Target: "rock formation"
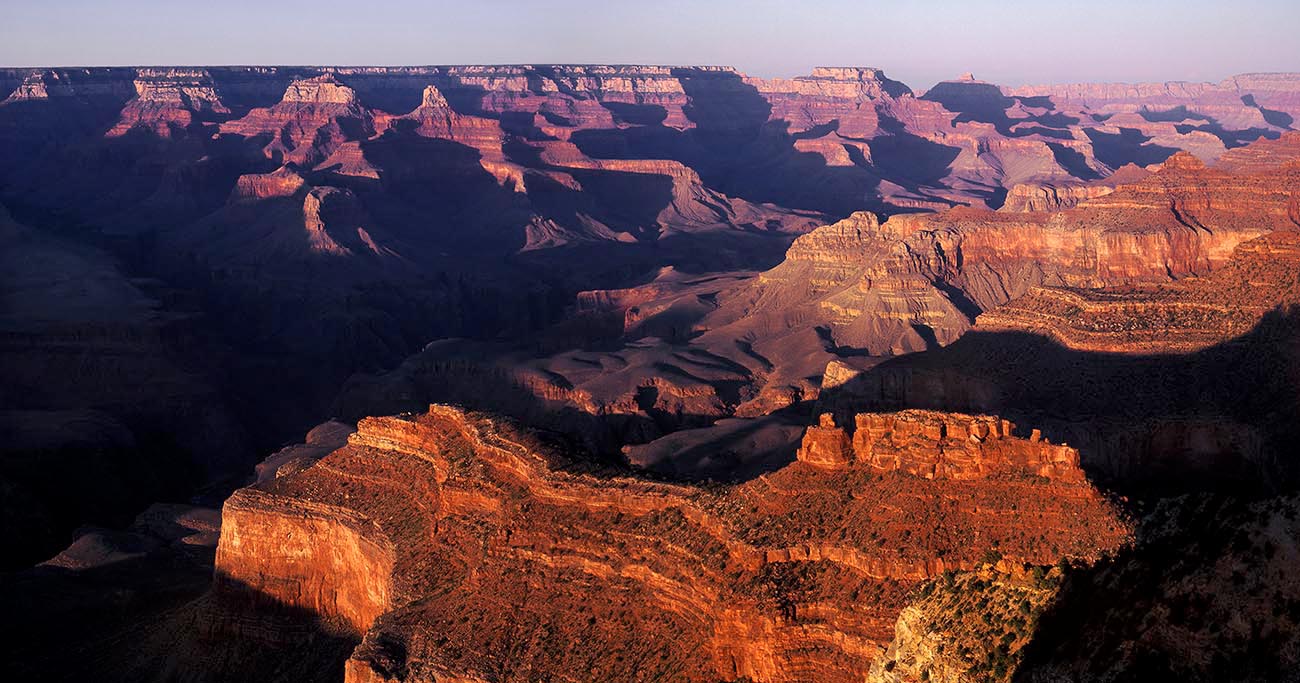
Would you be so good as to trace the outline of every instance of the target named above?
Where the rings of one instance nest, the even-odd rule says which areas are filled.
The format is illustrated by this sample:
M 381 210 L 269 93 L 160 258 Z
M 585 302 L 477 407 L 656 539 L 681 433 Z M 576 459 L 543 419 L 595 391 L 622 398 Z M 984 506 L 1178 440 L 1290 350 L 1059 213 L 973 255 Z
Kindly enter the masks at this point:
M 346 667 L 348 681 L 485 679 L 507 669 L 546 676 L 581 670 L 584 677 L 621 678 L 653 672 L 679 679 L 857 680 L 883 651 L 907 587 L 950 568 L 973 567 L 991 544 L 1016 561 L 1046 563 L 1061 555 L 1088 559 L 1127 542 L 1128 526 L 1080 476 L 1044 479 L 1014 464 L 975 479 L 929 479 L 850 464 L 833 472 L 801 463 L 744 484 L 721 488 L 679 486 L 594 472 L 531 436 L 493 419 L 433 405 L 425 415 L 364 419 L 346 445 L 313 466 L 237 492 L 225 505 L 217 563 L 217 593 L 229 610 L 241 605 L 303 609 L 318 617 L 323 628 L 361 638 Z M 934 420 L 970 423 L 967 416 L 932 416 Z
M 1222 166 L 1209 168 L 1188 154 L 1175 155 L 1156 173 L 1106 191 L 1067 210 L 1022 213 L 961 208 L 935 214 L 895 216 L 882 224 L 872 214 L 860 213 L 796 239 L 783 264 L 717 296 L 718 308 L 700 317 L 698 344 L 737 338 L 752 339 L 748 348 L 766 358 L 781 358 L 790 368 L 784 373 L 765 370 L 770 382 L 816 373 L 842 349 L 861 350 L 872 356 L 893 355 L 948 344 L 970 329 L 978 316 L 1010 301 L 1008 311 L 1017 310 L 1017 298 L 1042 286 L 1075 288 L 1070 296 L 1088 297 L 1083 288 L 1169 283 L 1170 279 L 1209 275 L 1230 262 L 1237 246 L 1273 231 L 1281 235 L 1256 267 L 1273 268 L 1273 275 L 1257 284 L 1262 290 L 1286 288 L 1287 234 L 1298 226 L 1293 217 L 1299 183 L 1287 159 L 1296 159 L 1299 136 L 1290 132 L 1277 141 L 1262 143 L 1269 151 L 1261 154 L 1246 146 L 1225 157 Z M 1239 313 L 1241 322 L 1258 320 L 1259 310 Z M 743 353 L 723 352 L 742 364 L 753 364 Z M 1252 158 L 1268 158 L 1271 165 L 1252 165 Z M 1238 292 L 1225 296 L 1249 299 Z M 1283 302 L 1270 294 L 1267 301 Z
M 928 479 L 979 479 L 1004 470 L 1027 471 L 1049 479 L 1073 483 L 1084 483 L 1078 452 L 1065 445 L 1055 446 L 1043 440 L 1039 430 L 1033 430 L 1028 440 L 1012 437 L 1016 425 L 996 417 L 914 411 L 906 411 L 894 414 L 858 414 L 855 419 L 856 428 L 851 439 L 843 429 L 836 427 L 832 414 L 822 414 L 818 427 L 810 427 L 798 455 L 799 461 L 830 469 L 847 467 L 856 462 L 878 472 L 901 472 Z
M 361 104 L 354 90 L 341 82 L 332 74 L 327 74 L 294 81 L 288 85 L 280 102 L 269 108 L 253 110 L 243 117 L 223 123 L 220 132 L 249 137 L 268 135 L 271 140 L 263 149 L 268 158 L 284 162 L 291 162 L 310 168 L 325 161 L 348 141 L 366 137 L 374 132 L 373 114 Z
M 142 128 L 160 137 L 166 138 L 183 131 L 196 122 L 231 113 L 230 109 L 222 102 L 210 75 L 204 69 L 140 69 L 134 83 L 136 97 L 123 108 L 118 123 L 105 134 L 109 137 L 117 137 L 137 128 Z
M 1132 166 L 1116 174 L 1117 187 L 1097 183 L 1104 192 L 1071 208 L 1028 212 L 959 208 L 935 214 L 894 216 L 883 222 L 866 211 L 796 238 L 781 265 L 756 275 L 737 271 L 696 278 L 667 268 L 640 286 L 579 293 L 575 320 L 553 329 L 538 343 L 560 349 L 602 338 L 628 346 L 594 353 L 563 351 L 538 361 L 531 351 L 446 343 L 431 346 L 386 377 L 355 382 L 346 393 L 344 414 L 361 417 L 368 402 L 383 411 L 407 410 L 426 400 L 459 401 L 574 434 L 600 452 L 632 447 L 638 463 L 679 473 L 690 458 L 669 457 L 661 445 L 641 445 L 682 428 L 693 430 L 670 443 L 705 463 L 708 451 L 728 452 L 738 432 L 735 425 L 703 429 L 719 418 L 763 419 L 752 424 L 767 456 L 749 462 L 776 465 L 793 455 L 797 444 L 772 442 L 796 416 L 793 410 L 887 358 L 951 344 L 980 322 L 984 329 L 1047 329 L 1047 323 L 998 321 L 1030 310 L 1078 325 L 1092 324 L 1072 313 L 1083 303 L 1038 306 L 1045 293 L 1110 308 L 1097 325 L 1121 325 L 1148 310 L 1167 311 L 1142 323 L 1165 352 L 1203 347 L 1249 329 L 1269 307 L 1286 302 L 1288 262 L 1283 245 L 1295 224 L 1291 217 L 1296 185 L 1289 165 L 1297 156 L 1294 133 L 1233 150 L 1210 168 L 1190 156 L 1176 155 L 1153 173 Z M 1142 301 L 1191 288 L 1206 293 L 1218 287 L 1223 295 L 1198 307 L 1135 308 Z M 1235 248 L 1266 233 L 1277 235 L 1268 251 L 1250 267 L 1233 265 Z M 700 476 L 735 476 L 736 460 L 699 469 Z M 1201 316 L 1216 306 L 1223 312 L 1222 330 Z M 844 366 L 841 376 L 816 380 L 832 362 Z M 1256 279 L 1252 295 L 1228 283 Z M 1176 346 L 1177 335 L 1189 335 L 1189 346 Z M 1229 299 L 1245 304 L 1229 311 Z
M 1104 184 L 1095 184 L 1075 183 L 1058 185 L 1047 183 L 1034 183 L 1032 184 L 1017 184 L 1009 190 L 1001 210 L 1010 211 L 1052 211 L 1070 208 L 1082 202 L 1111 193 L 1114 189 Z
M 1270 310 L 1300 305 L 1297 277 L 1300 272 L 1300 232 L 1279 231 L 1237 245 L 1232 259 L 1208 275 L 1163 284 L 1095 289 L 1034 287 L 1021 297 L 979 316 L 977 330 L 1021 330 L 1048 335 L 1071 349 L 1115 353 L 1191 353 L 1247 334 Z
M 980 315 L 973 329 L 941 352 L 915 355 L 840 372 L 834 385 L 823 389 L 820 408 L 841 417 L 864 406 L 895 410 L 906 407 L 998 413 L 1018 420 L 1030 415 L 1052 439 L 1075 444 L 1094 473 L 1137 490 L 1229 485 L 1272 488 L 1295 477 L 1295 462 L 1287 454 L 1294 431 L 1294 421 L 1274 419 L 1300 404 L 1287 379 L 1297 370 L 1291 350 L 1300 273 L 1296 231 L 1279 230 L 1239 244 L 1229 259 L 1206 274 L 1167 281 L 1098 287 L 1036 286 L 1020 297 Z

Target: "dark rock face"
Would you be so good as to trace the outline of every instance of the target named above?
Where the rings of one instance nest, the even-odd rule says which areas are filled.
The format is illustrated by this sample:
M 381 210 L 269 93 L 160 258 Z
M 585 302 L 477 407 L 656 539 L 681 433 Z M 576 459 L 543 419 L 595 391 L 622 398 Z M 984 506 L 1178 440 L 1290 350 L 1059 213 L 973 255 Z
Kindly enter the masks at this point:
M 150 502 L 187 492 L 201 483 L 243 473 L 255 454 L 223 395 L 199 327 L 190 315 L 164 310 L 158 285 L 129 279 L 121 271 L 120 264 L 102 250 L 16 224 L 0 212 L 0 233 L 6 246 L 0 256 L 0 296 L 5 312 L 0 331 L 0 460 L 5 484 L 3 538 L 9 548 L 3 569 L 16 569 L 50 557 L 69 543 L 73 529 L 87 523 L 119 527 Z

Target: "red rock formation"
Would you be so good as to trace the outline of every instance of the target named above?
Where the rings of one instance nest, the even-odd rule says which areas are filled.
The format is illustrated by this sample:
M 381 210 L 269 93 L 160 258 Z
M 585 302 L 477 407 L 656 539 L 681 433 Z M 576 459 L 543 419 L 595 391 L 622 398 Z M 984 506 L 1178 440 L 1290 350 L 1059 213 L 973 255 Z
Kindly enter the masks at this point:
M 354 90 L 341 82 L 330 73 L 294 81 L 286 89 L 280 103 L 268 108 L 251 110 L 245 117 L 222 123 L 219 131 L 248 137 L 269 134 L 272 140 L 263 149 L 268 158 L 292 162 L 309 168 L 323 162 L 350 140 L 367 137 L 374 132 L 373 114 L 359 102 Z
M 269 498 L 252 489 L 242 491 L 223 505 L 221 542 L 218 546 L 216 591 L 237 600 L 249 598 L 248 587 L 256 590 L 258 599 L 305 609 L 319 615 L 328 629 L 363 632 L 375 618 L 391 607 L 389 592 L 395 549 L 378 538 L 373 524 L 339 507 Z
M 1003 205 L 1000 210 L 1005 211 L 1054 211 L 1070 208 L 1084 201 L 1108 194 L 1115 188 L 1106 185 L 1077 183 L 1061 185 L 1046 183 L 1033 183 L 1031 184 L 1017 184 L 1010 189 Z
M 701 455 L 709 448 L 728 453 L 737 431 L 725 425 L 708 431 L 708 422 L 727 417 L 760 418 L 816 397 L 819 391 L 847 382 L 885 357 L 950 344 L 971 329 L 978 315 L 984 329 L 1038 325 L 1036 317 L 997 323 L 1023 309 L 1053 318 L 1070 345 L 1089 344 L 1082 328 L 1124 325 L 1136 332 L 1128 342 L 1102 334 L 1110 348 L 1193 350 L 1246 331 L 1277 298 L 1268 296 L 1217 317 L 1224 326 L 1199 318 L 1228 304 L 1206 300 L 1206 305 L 1140 309 L 1163 311 L 1136 327 L 1127 311 L 1150 291 L 1178 290 L 1170 279 L 1209 277 L 1232 264 L 1233 247 L 1268 231 L 1288 232 L 1295 186 L 1286 161 L 1296 137 L 1288 134 L 1260 153 L 1244 147 L 1223 158 L 1223 168 L 1205 166 L 1187 154 L 1175 156 L 1154 174 L 1130 166 L 1118 175 L 1128 184 L 1068 210 L 1020 213 L 961 208 L 938 214 L 896 216 L 882 224 L 873 214 L 861 213 L 797 238 L 781 265 L 755 277 L 692 278 L 673 269 L 638 287 L 587 292 L 578 297 L 583 324 L 565 328 L 563 340 L 601 338 L 637 340 L 635 348 L 599 353 L 563 352 L 544 360 L 511 352 L 483 362 L 480 348 L 433 346 L 400 370 L 366 387 L 358 382 L 348 401 L 354 406 L 363 396 L 462 401 L 579 435 L 598 451 L 630 446 L 639 464 L 709 462 L 708 456 L 668 457 L 666 447 Z M 1265 277 L 1260 271 L 1258 291 L 1286 291 L 1284 270 Z M 657 446 L 639 444 L 684 427 L 703 442 L 689 444 L 684 435 Z M 844 376 L 815 380 L 836 359 L 854 361 Z M 1113 312 L 1079 317 L 1082 302 Z M 755 426 L 770 437 L 779 433 L 779 421 Z M 1041 291 L 1069 300 L 1046 307 Z M 1101 286 L 1111 293 L 1090 298 L 1086 290 Z M 1244 278 L 1236 269 L 1215 283 Z M 605 419 L 617 422 L 618 428 L 592 426 Z M 410 404 L 381 403 L 395 411 Z M 1153 345 L 1141 346 L 1139 329 Z M 709 476 L 726 476 L 701 464 Z M 1230 295 L 1245 303 L 1253 295 Z
M 331 187 L 316 187 L 305 196 L 303 206 L 303 220 L 310 252 L 335 256 L 347 256 L 368 252 L 373 255 L 393 257 L 397 254 L 390 248 L 380 245 L 371 234 L 376 227 L 359 205 L 355 196 L 350 190 Z
M 860 679 L 888 641 L 907 586 L 947 568 L 970 567 L 991 543 L 1016 561 L 1051 562 L 1060 554 L 1088 558 L 1125 542 L 1128 527 L 1081 477 L 1037 478 L 1019 462 L 978 479 L 928 479 L 852 465 L 832 472 L 800 463 L 748 483 L 719 489 L 680 486 L 585 473 L 580 465 L 499 421 L 435 405 L 425 415 L 363 420 L 346 446 L 304 470 L 239 491 L 226 503 L 217 562 L 218 584 L 226 610 L 267 603 L 308 610 L 334 629 L 365 635 L 347 666 L 348 681 L 491 678 L 504 669 L 547 676 L 580 670 L 584 678 L 619 679 L 650 673 L 688 681 L 743 677 L 761 681 Z M 1009 439 L 998 453 L 1020 453 Z
M 140 69 L 134 82 L 136 97 L 122 109 L 119 121 L 106 135 L 110 137 L 120 136 L 135 128 L 142 128 L 162 137 L 168 137 L 198 121 L 216 115 L 229 114 L 230 110 L 221 100 L 210 75 L 203 69 Z
M 1300 305 L 1300 232 L 1280 231 L 1237 245 L 1231 260 L 1209 275 L 1149 286 L 1084 289 L 1035 287 L 1021 297 L 979 316 L 977 330 L 1023 330 L 1048 335 L 1071 349 L 1118 353 L 1193 353 L 1248 333 L 1269 310 Z
M 819 425 L 808 427 L 797 455 L 797 460 L 822 468 L 835 469 L 848 467 L 854 459 L 853 447 L 849 437 L 844 430 L 836 426 L 832 415 L 824 414 L 820 416 Z
M 1039 431 L 1034 429 L 1028 440 L 1013 437 L 1014 423 L 994 417 L 920 411 L 904 411 L 891 414 L 858 414 L 855 419 L 856 427 L 851 442 L 845 430 L 835 427 L 831 414 L 822 414 L 820 427 L 810 427 L 798 455 L 800 461 L 827 468 L 847 467 L 852 462 L 860 462 L 879 472 L 901 472 L 930 479 L 980 479 L 1003 471 L 1028 471 L 1053 480 L 1075 483 L 1084 482 L 1077 451 L 1064 445 L 1056 446 L 1043 441 Z
M 1259 143 L 1269 150 L 1262 154 L 1239 150 L 1225 160 L 1223 169 L 1207 167 L 1189 154 L 1174 155 L 1157 173 L 1125 185 L 1064 211 L 1020 213 L 961 208 L 938 214 L 895 216 L 881 226 L 873 215 L 861 213 L 796 239 L 783 264 L 719 297 L 719 309 L 700 320 L 701 343 L 714 338 L 756 337 L 753 348 L 764 357 L 790 357 L 776 345 L 805 330 L 804 354 L 814 354 L 810 331 L 815 328 L 834 345 L 865 350 L 873 355 L 894 354 L 950 343 L 971 327 L 973 314 L 1000 306 L 1038 285 L 1093 287 L 1134 282 L 1166 282 L 1171 278 L 1208 274 L 1227 263 L 1237 245 L 1272 231 L 1292 230 L 1299 182 L 1294 166 L 1299 135 L 1290 132 L 1279 141 Z M 1252 166 L 1246 160 L 1257 156 L 1272 159 L 1271 166 Z M 829 359 L 824 355 L 806 355 L 822 367 Z M 807 371 L 796 355 L 793 374 Z
M 599 419 L 619 422 L 609 450 L 732 415 L 761 416 L 817 396 L 817 378 L 832 357 L 866 353 L 859 363 L 949 343 L 965 332 L 974 317 L 1035 287 L 1096 287 L 1212 273 L 1240 241 L 1297 222 L 1293 172 L 1271 161 L 1292 153 L 1294 134 L 1257 148 L 1222 149 L 1283 126 L 1236 129 L 1233 116 L 1249 127 L 1286 110 L 1287 76 L 1237 78 L 1231 96 L 1255 95 L 1257 104 L 1235 103 L 1212 132 L 1201 119 L 1174 121 L 1164 105 L 1103 112 L 1037 95 L 1009 95 L 968 78 L 920 98 L 876 68 L 822 68 L 797 79 L 752 80 L 728 68 L 522 65 L 483 67 L 0 69 L 6 99 L 0 105 L 0 189 L 21 202 L 25 216 L 50 216 L 42 230 L 76 225 L 122 237 L 122 255 L 168 283 L 158 301 L 134 294 L 135 285 L 95 267 L 9 302 L 21 311 L 65 311 L 47 292 L 78 288 L 89 296 L 69 299 L 96 324 L 74 321 L 70 349 L 92 337 L 113 349 L 139 349 L 130 331 L 140 316 L 193 317 L 196 299 L 217 335 L 242 345 L 216 363 L 257 356 L 242 372 L 257 386 L 267 369 L 288 365 L 312 379 L 316 411 L 351 372 L 392 366 L 435 336 L 534 338 L 582 290 L 615 322 L 608 341 L 638 341 L 636 347 L 593 354 L 567 352 L 542 360 L 514 349 L 490 361 L 436 358 L 445 367 L 484 366 L 482 375 L 463 371 L 456 387 L 485 396 L 484 376 L 507 376 L 511 400 L 553 408 L 588 432 Z M 747 269 L 770 266 L 796 233 L 853 210 L 933 210 L 957 204 L 996 206 L 1008 189 L 1007 209 L 1069 205 L 1122 162 L 1162 163 L 1157 175 L 1064 212 L 1010 216 L 966 209 L 927 218 L 856 216 L 800 240 L 787 263 L 733 288 Z M 543 353 L 580 347 L 588 338 L 572 326 L 538 341 Z M 397 377 L 380 400 L 417 398 L 414 381 Z M 1169 154 L 1180 147 L 1224 161 L 1208 170 Z M 23 387 L 39 386 L 38 362 L 10 374 Z M 640 283 L 669 264 L 688 277 Z M 124 306 L 96 310 L 91 301 L 123 294 Z M 1126 130 L 1138 130 L 1143 142 L 1126 148 Z M 11 342 L 32 354 L 30 337 Z M 168 383 L 166 396 L 190 396 Z M 84 387 L 115 397 L 96 381 Z
M 242 202 L 283 197 L 293 197 L 308 184 L 302 174 L 292 167 L 285 166 L 270 173 L 240 175 L 229 199 L 233 202 Z
M 417 132 L 424 136 L 460 141 L 485 153 L 494 148 L 499 154 L 503 133 L 498 122 L 492 119 L 463 115 L 456 112 L 435 85 L 428 85 L 424 89 L 419 107 L 404 116 L 387 119 L 382 127 L 376 125 L 379 132 L 399 121 L 408 120 L 417 123 Z

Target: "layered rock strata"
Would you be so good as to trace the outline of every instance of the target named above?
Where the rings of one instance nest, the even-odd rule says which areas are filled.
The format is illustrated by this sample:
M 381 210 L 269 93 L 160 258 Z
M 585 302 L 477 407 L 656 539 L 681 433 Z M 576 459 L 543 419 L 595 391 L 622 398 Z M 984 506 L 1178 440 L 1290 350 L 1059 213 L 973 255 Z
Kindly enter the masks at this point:
M 797 456 L 799 461 L 826 468 L 848 467 L 857 462 L 879 472 L 900 472 L 928 479 L 979 479 L 1001 471 L 1027 471 L 1051 480 L 1069 483 L 1084 483 L 1077 450 L 1045 441 L 1035 428 L 1026 439 L 1014 437 L 1015 424 L 995 417 L 911 410 L 897 413 L 869 413 L 856 415 L 853 436 L 836 426 L 832 415 L 823 413 L 818 426 L 809 428 Z
M 1134 180 L 1064 210 L 1021 212 L 960 208 L 935 214 L 894 216 L 884 222 L 865 211 L 797 238 L 782 264 L 717 296 L 717 309 L 701 316 L 694 328 L 702 333 L 694 340 L 751 367 L 753 355 L 783 359 L 784 369 L 760 368 L 770 383 L 817 373 L 834 357 L 866 352 L 869 356 L 895 355 L 949 344 L 970 329 L 977 317 L 1043 286 L 1087 298 L 1086 289 L 1137 287 L 1133 300 L 1142 299 L 1141 289 L 1193 276 L 1208 276 L 1232 262 L 1238 246 L 1268 233 L 1288 234 L 1298 228 L 1296 206 L 1300 185 L 1294 165 L 1300 157 L 1300 134 L 1288 133 L 1277 140 L 1234 150 L 1211 168 L 1187 153 L 1174 155 L 1153 175 L 1125 173 Z M 1254 262 L 1286 263 L 1285 237 L 1279 237 L 1272 255 Z M 1286 286 L 1283 273 L 1259 277 L 1260 290 Z M 743 354 L 727 348 L 728 339 L 751 341 Z M 1243 310 L 1241 319 L 1259 317 Z
M 1015 561 L 1050 562 L 1061 555 L 1087 559 L 1126 542 L 1128 525 L 1081 477 L 1041 478 L 1032 470 L 1013 466 L 963 479 L 928 479 L 851 464 L 831 472 L 802 462 L 744 484 L 722 488 L 672 485 L 600 473 L 504 423 L 448 407 L 432 406 L 426 415 L 364 419 L 346 446 L 306 469 L 239 491 L 226 503 L 217 560 L 218 592 L 229 605 L 257 604 L 307 610 L 331 628 L 363 639 L 345 668 L 347 681 L 488 679 L 504 671 L 527 671 L 534 676 L 621 679 L 649 673 L 684 680 L 750 679 L 763 681 L 860 679 L 884 649 L 908 585 L 949 568 L 973 567 L 993 543 Z M 933 416 L 941 424 L 970 418 Z
M 1084 351 L 1136 354 L 1147 353 L 1193 353 L 1247 334 L 1269 311 L 1300 305 L 1300 232 L 1280 231 L 1237 245 L 1231 261 L 1208 275 L 1162 284 L 1094 289 L 1034 287 L 1023 296 L 979 316 L 976 329 L 991 331 L 1024 331 L 1047 335 L 1069 348 Z

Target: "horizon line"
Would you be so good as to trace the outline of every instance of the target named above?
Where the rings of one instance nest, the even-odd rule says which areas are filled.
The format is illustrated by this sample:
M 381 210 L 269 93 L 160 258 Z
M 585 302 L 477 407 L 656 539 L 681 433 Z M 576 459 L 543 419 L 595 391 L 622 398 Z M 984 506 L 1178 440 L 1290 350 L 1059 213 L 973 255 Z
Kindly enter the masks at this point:
M 728 64 L 691 64 L 619 62 L 527 62 L 432 63 L 420 64 L 389 63 L 385 64 L 307 63 L 293 64 L 223 63 L 219 64 L 187 63 L 85 64 L 0 66 L 0 70 L 13 71 L 27 70 L 90 69 L 197 68 L 233 69 L 240 68 L 334 69 L 378 69 L 391 68 L 402 69 L 482 67 L 616 67 L 725 69 L 745 77 L 763 80 L 791 80 L 811 77 L 811 73 L 803 73 L 790 76 L 772 76 L 752 75 L 738 67 Z M 1215 80 L 1178 79 L 1156 80 L 1069 80 L 1042 82 L 1003 83 L 976 78 L 975 82 L 984 82 L 1005 87 L 1042 87 L 1078 84 L 1105 84 L 1128 85 L 1185 83 L 1217 85 L 1234 78 L 1244 76 L 1300 76 L 1300 70 L 1294 71 L 1247 71 L 1232 73 Z M 877 71 L 891 80 L 907 83 L 889 76 L 887 69 L 877 66 L 844 64 L 836 65 L 825 64 L 812 66 L 808 70 L 825 69 L 869 69 Z M 966 81 L 959 74 L 953 78 L 939 80 L 934 83 Z

